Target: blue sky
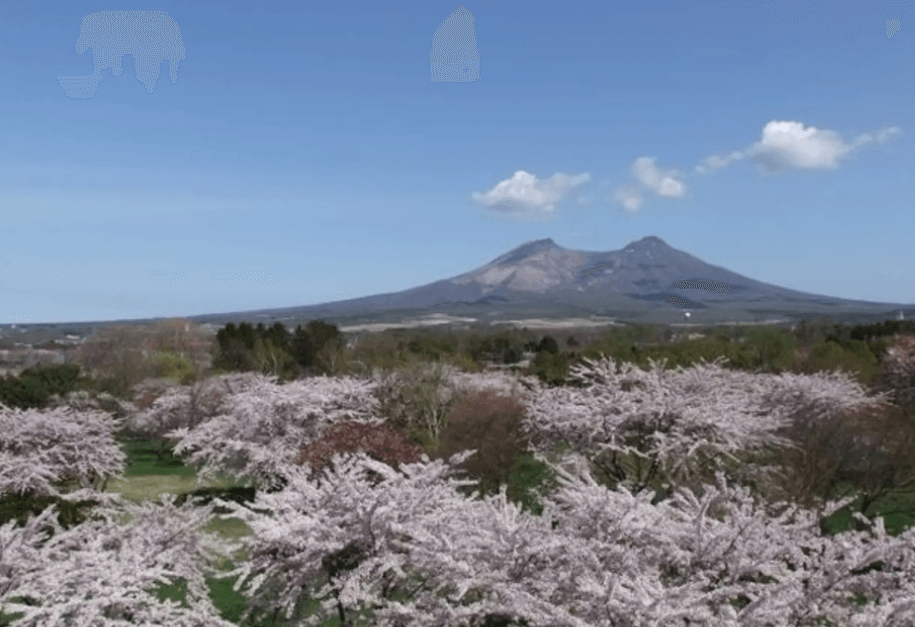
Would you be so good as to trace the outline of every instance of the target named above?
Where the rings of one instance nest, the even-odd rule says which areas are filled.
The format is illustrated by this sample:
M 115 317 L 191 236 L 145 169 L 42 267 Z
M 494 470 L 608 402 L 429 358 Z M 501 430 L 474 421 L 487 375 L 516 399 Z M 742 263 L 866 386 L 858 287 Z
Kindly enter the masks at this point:
M 158 4 L 0 1 L 0 268 L 0 323 L 34 323 L 178 316 L 313 304 L 405 289 L 472 270 L 528 240 L 549 237 L 568 249 L 612 251 L 651 234 L 706 261 L 756 279 L 813 293 L 886 302 L 915 303 L 915 3 L 740 3 L 492 2 L 463 5 L 472 16 L 480 78 L 462 82 L 432 82 L 430 54 L 437 30 L 461 5 L 430 0 L 419 2 L 262 3 L 173 1 Z M 120 76 L 105 68 L 92 98 L 69 98 L 55 77 L 92 75 L 94 50 L 75 51 L 83 17 L 99 11 L 164 11 L 177 24 L 185 49 L 173 83 L 164 59 L 152 92 L 137 79 L 131 54 L 124 57 Z

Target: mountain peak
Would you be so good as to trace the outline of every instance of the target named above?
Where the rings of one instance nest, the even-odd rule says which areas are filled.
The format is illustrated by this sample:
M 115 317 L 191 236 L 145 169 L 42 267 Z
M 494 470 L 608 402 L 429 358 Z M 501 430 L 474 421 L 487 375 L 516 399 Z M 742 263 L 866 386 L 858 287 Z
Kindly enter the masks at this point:
M 550 238 L 543 238 L 545 239 L 535 240 L 529 243 L 529 245 L 539 245 L 544 247 L 548 246 L 555 247 L 558 245 Z
M 670 248 L 669 245 L 660 238 L 656 236 L 647 236 L 637 241 L 631 242 L 624 249 L 649 249 Z
M 515 263 L 544 250 L 555 249 L 563 249 L 559 246 L 550 238 L 544 238 L 546 239 L 534 240 L 521 245 L 496 259 L 491 263 Z

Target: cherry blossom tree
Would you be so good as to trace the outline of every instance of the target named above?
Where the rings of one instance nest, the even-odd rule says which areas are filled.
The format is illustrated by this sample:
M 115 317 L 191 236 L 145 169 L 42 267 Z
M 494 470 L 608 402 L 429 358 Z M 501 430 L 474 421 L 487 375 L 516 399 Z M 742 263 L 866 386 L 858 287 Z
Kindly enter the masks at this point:
M 124 432 L 127 436 L 159 439 L 161 443 L 159 454 L 161 456 L 170 443 L 165 434 L 179 428 L 193 428 L 205 421 L 219 414 L 229 396 L 253 384 L 250 377 L 241 378 L 235 375 L 228 375 L 208 379 L 184 386 L 168 386 L 157 396 L 142 404 L 142 408 L 134 412 L 125 423 Z
M 538 441 L 536 455 L 556 472 L 561 487 L 543 495 L 543 515 L 531 515 L 500 494 L 463 496 L 458 487 L 476 483 L 453 477 L 473 450 L 432 462 L 425 456 L 394 468 L 366 454 L 365 446 L 334 455 L 321 474 L 295 462 L 303 447 L 320 439 L 335 424 L 381 425 L 371 380 L 316 378 L 277 387 L 269 377 L 255 377 L 248 388 L 228 395 L 217 415 L 168 433 L 178 441 L 176 450 L 210 473 L 227 471 L 279 490 L 258 492 L 252 504 L 175 505 L 171 498 L 127 508 L 87 486 L 67 498 L 98 494 L 106 501 L 94 520 L 46 538 L 52 509 L 18 527 L 0 526 L 0 599 L 4 612 L 22 613 L 13 626 L 163 624 L 226 627 L 208 599 L 204 577 L 223 556 L 235 560 L 236 588 L 251 599 L 245 614 L 281 612 L 288 625 L 317 625 L 335 615 L 345 626 L 368 614 L 377 626 L 507 625 L 514 624 L 585 627 L 646 625 L 756 627 L 819 624 L 896 627 L 915 623 L 915 530 L 889 537 L 880 518 L 857 517 L 863 529 L 827 536 L 820 522 L 850 500 L 828 501 L 814 512 L 787 500 L 762 499 L 742 483 L 763 474 L 767 467 L 721 470 L 718 460 L 749 450 L 792 446 L 792 435 L 806 423 L 832 420 L 843 411 L 879 405 L 883 397 L 871 397 L 836 374 L 811 377 L 754 375 L 725 370 L 714 364 L 668 372 L 654 364 L 648 372 L 602 360 L 575 370 L 580 389 L 547 388 L 526 381 L 527 426 Z M 14 438 L 1 441 L 11 467 L 0 485 L 51 490 L 65 475 L 100 488 L 97 478 L 117 471 L 117 459 L 107 442 L 118 421 L 96 416 L 97 426 L 74 410 L 55 410 L 55 421 L 15 414 L 26 445 L 16 448 Z M 233 543 L 200 533 L 216 507 L 228 508 L 219 518 L 240 517 L 255 533 Z M 156 598 L 155 586 L 182 580 L 188 584 L 188 608 Z M 555 463 L 540 451 L 562 441 L 573 447 Z M 653 483 L 673 482 L 669 497 L 657 499 Z M 101 453 L 84 446 L 60 444 L 87 437 Z M 305 604 L 317 598 L 319 612 L 306 617 Z M 592 468 L 617 480 L 598 481 Z M 132 521 L 114 520 L 128 511 Z
M 57 506 L 53 505 L 19 524 L 13 519 L 0 527 L 0 612 L 14 615 L 15 627 L 35 627 L 47 625 L 88 625 L 163 624 L 202 627 L 226 627 L 231 624 L 221 619 L 210 601 L 203 576 L 215 568 L 212 561 L 234 551 L 234 546 L 200 531 L 212 518 L 212 509 L 193 507 L 175 508 L 169 496 L 160 504 L 133 505 L 122 501 L 118 495 L 104 492 L 108 478 L 123 476 L 125 458 L 113 436 L 118 422 L 107 413 L 93 409 L 59 408 L 48 410 L 16 410 L 0 406 L 0 496 L 53 495 L 66 502 L 98 504 L 87 521 L 65 530 L 56 518 Z M 187 583 L 189 608 L 157 598 L 156 587 L 181 580 Z M 134 520 L 124 525 L 124 510 Z
M 399 472 L 362 454 L 336 456 L 334 467 L 317 482 L 309 481 L 303 469 L 289 469 L 291 479 L 281 494 L 259 494 L 251 508 L 221 501 L 256 532 L 245 543 L 249 560 L 232 572 L 253 601 L 248 610 L 281 611 L 291 625 L 318 625 L 333 615 L 348 624 L 369 610 L 375 625 L 473 625 L 500 615 L 533 625 L 812 625 L 826 619 L 838 625 L 900 625 L 915 618 L 915 531 L 894 538 L 886 535 L 880 518 L 868 532 L 847 532 L 831 538 L 820 534 L 818 514 L 783 503 L 772 505 L 757 502 L 746 488 L 730 487 L 721 472 L 700 497 L 688 488 L 679 489 L 671 500 L 653 504 L 651 491 L 634 494 L 623 488 L 612 491 L 594 481 L 580 457 L 572 456 L 560 470 L 564 488 L 548 498 L 543 517 L 525 514 L 501 494 L 481 500 L 466 500 L 454 489 L 463 482 L 448 476 L 467 455 L 468 451 L 449 460 L 404 465 Z M 301 609 L 310 598 L 322 601 L 319 612 L 306 619 Z M 380 484 L 368 480 L 368 470 L 384 477 Z M 841 501 L 828 504 L 828 514 L 845 504 Z M 862 608 L 852 602 L 855 595 L 868 601 Z M 395 590 L 407 595 L 394 601 Z
M 60 496 L 60 492 L 54 484 L 63 481 L 75 481 L 82 488 L 93 488 L 104 491 L 110 477 L 122 475 L 126 458 L 112 434 L 117 422 L 106 412 L 91 410 L 87 411 L 59 408 L 50 411 L 10 409 L 0 405 L 0 494 L 12 493 Z
M 175 445 L 173 450 L 199 469 L 198 483 L 217 478 L 220 474 L 275 487 L 283 482 L 280 469 L 283 464 L 293 463 L 301 447 L 320 437 L 325 429 L 339 420 L 346 419 L 361 423 L 378 425 L 385 422 L 378 388 L 385 380 L 377 375 L 370 378 L 344 377 L 314 377 L 277 385 L 276 378 L 260 375 L 249 377 L 242 389 L 223 397 L 221 413 L 194 426 L 184 425 L 164 433 Z M 520 381 L 502 374 L 460 375 L 451 371 L 445 375 L 448 387 L 456 398 L 466 391 L 491 389 L 509 392 L 517 390 Z M 435 435 L 444 423 L 448 401 L 439 401 L 430 390 L 420 395 L 419 405 L 408 405 L 411 411 L 430 417 L 425 426 Z M 136 425 L 146 421 L 155 432 L 163 432 L 155 425 L 162 425 L 175 418 L 171 401 L 166 398 L 161 401 L 161 408 L 137 418 Z M 175 400 L 179 407 L 183 401 Z
M 212 508 L 189 507 L 175 508 L 168 497 L 161 503 L 137 505 L 122 502 L 115 506 L 114 499 L 96 512 L 99 518 L 65 531 L 57 525 L 53 506 L 18 529 L 13 521 L 0 528 L 0 607 L 4 613 L 15 615 L 14 627 L 42 627 L 48 625 L 90 625 L 104 627 L 127 625 L 172 625 L 180 627 L 237 627 L 220 617 L 210 598 L 204 577 L 217 571 L 216 565 L 222 556 L 232 551 L 232 546 L 219 538 L 201 531 L 214 514 Z M 156 591 L 163 584 L 172 584 L 179 581 L 187 582 L 187 607 L 170 600 L 159 601 Z M 133 520 L 125 525 L 121 520 L 124 507 Z M 49 525 L 56 530 L 49 539 L 44 530 Z
M 276 378 L 260 375 L 247 390 L 231 396 L 225 403 L 226 413 L 216 416 L 192 428 L 182 427 L 165 434 L 176 442 L 174 454 L 186 456 L 188 462 L 198 468 L 197 484 L 216 479 L 221 474 L 252 481 L 264 487 L 275 486 L 283 479 L 280 469 L 298 456 L 300 447 L 317 438 L 330 423 L 340 419 L 372 422 L 372 411 L 377 402 L 371 394 L 372 383 L 351 377 L 332 378 L 318 377 L 295 381 L 281 386 L 276 385 Z
M 871 397 L 848 376 L 841 373 L 810 375 L 764 375 L 724 369 L 718 361 L 670 371 L 652 360 L 648 372 L 627 363 L 619 364 L 607 358 L 573 367 L 569 378 L 580 382 L 582 387 L 544 388 L 529 405 L 525 430 L 534 440 L 534 450 L 545 452 L 562 443 L 587 456 L 605 480 L 637 491 L 669 485 L 688 485 L 691 480 L 703 477 L 707 479 L 728 460 L 738 463 L 732 470 L 747 480 L 766 487 L 782 473 L 776 466 L 747 465 L 736 456 L 747 451 L 761 453 L 796 446 L 787 435 L 805 421 L 826 419 L 840 410 L 884 402 L 884 397 Z

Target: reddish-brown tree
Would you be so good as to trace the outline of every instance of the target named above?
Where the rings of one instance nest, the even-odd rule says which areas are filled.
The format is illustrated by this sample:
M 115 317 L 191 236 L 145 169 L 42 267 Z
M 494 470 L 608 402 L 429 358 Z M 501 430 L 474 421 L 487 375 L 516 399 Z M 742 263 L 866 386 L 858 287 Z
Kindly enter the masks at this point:
M 399 469 L 400 464 L 420 462 L 424 452 L 421 446 L 409 443 L 404 436 L 387 425 L 375 425 L 346 420 L 336 423 L 327 428 L 319 438 L 302 447 L 298 460 L 300 464 L 308 463 L 312 469 L 311 478 L 316 477 L 331 461 L 334 455 L 339 453 L 363 451 L 372 458 Z

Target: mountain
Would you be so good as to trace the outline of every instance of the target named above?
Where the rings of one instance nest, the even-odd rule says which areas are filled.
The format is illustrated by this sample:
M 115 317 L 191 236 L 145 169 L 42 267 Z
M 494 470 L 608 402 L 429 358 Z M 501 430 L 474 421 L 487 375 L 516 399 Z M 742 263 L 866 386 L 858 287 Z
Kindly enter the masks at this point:
M 854 315 L 895 317 L 898 310 L 912 305 L 867 302 L 806 293 L 758 281 L 707 263 L 683 251 L 674 248 L 658 237 L 649 235 L 616 251 L 598 252 L 563 249 L 550 238 L 528 242 L 467 273 L 403 291 L 317 305 L 243 313 L 249 316 L 287 320 L 294 317 L 309 317 L 340 322 L 373 321 L 422 315 L 439 317 L 462 316 L 466 319 L 489 317 L 490 322 L 528 317 L 551 317 L 600 316 L 656 324 L 681 322 L 684 309 L 693 311 L 695 320 L 716 321 Z M 201 321 L 225 319 L 242 313 L 193 317 Z

